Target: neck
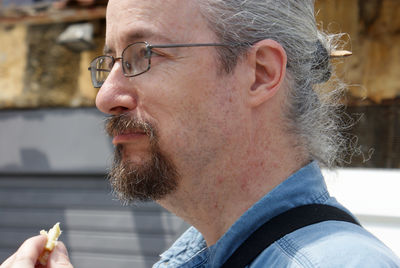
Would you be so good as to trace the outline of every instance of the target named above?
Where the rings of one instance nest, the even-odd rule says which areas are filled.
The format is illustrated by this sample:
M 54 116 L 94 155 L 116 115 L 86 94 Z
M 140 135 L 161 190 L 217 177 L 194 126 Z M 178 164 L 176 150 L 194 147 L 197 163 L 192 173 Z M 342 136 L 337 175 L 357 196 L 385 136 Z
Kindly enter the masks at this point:
M 269 140 L 270 139 L 252 139 L 244 145 L 242 142 L 240 153 L 231 154 L 227 160 L 210 164 L 204 173 L 182 178 L 180 189 L 166 198 L 159 201 L 161 205 L 194 226 L 204 237 L 208 246 L 215 244 L 237 219 L 255 203 L 307 162 L 304 157 L 300 157 L 299 153 L 293 152 L 293 146 L 289 146 L 284 139 Z M 275 134 L 274 137 L 283 137 Z M 252 143 L 257 140 L 262 142 Z

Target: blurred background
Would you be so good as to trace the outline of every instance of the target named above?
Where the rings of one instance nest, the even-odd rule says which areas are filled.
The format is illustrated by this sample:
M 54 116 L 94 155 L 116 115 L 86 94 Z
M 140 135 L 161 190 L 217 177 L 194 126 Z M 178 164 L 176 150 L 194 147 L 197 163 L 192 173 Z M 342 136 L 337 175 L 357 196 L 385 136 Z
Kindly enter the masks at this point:
M 104 45 L 106 1 L 84 0 L 0 0 L 0 263 L 18 247 L 27 237 L 38 234 L 40 229 L 47 229 L 60 220 L 64 233 L 61 238 L 69 247 L 72 261 L 78 267 L 150 267 L 158 258 L 158 254 L 168 247 L 188 225 L 153 203 L 124 207 L 113 198 L 105 176 L 112 154 L 112 146 L 103 129 L 103 115 L 93 106 L 97 90 L 92 87 L 88 70 L 90 60 L 101 54 Z M 364 225 L 400 255 L 400 196 L 396 193 L 400 186 L 400 17 L 400 0 L 316 0 L 316 16 L 321 28 L 332 33 L 347 33 L 342 40 L 353 55 L 337 62 L 338 74 L 350 87 L 343 99 L 347 113 L 358 123 L 348 133 L 354 136 L 355 154 L 350 157 L 343 168 L 325 172 L 329 189 L 338 199 L 356 213 Z

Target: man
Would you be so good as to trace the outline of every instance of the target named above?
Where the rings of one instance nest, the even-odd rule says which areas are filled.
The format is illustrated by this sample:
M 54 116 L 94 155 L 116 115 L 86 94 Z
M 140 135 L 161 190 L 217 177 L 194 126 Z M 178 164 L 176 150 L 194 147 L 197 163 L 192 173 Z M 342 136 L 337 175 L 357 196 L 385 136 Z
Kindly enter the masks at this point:
M 110 116 L 106 126 L 116 148 L 115 161 L 110 174 L 110 180 L 118 197 L 127 202 L 152 199 L 193 225 L 161 258 L 155 267 L 221 267 L 238 247 L 258 228 L 272 218 L 295 207 L 310 204 L 324 204 L 346 210 L 329 196 L 318 166 L 330 166 L 339 161 L 347 142 L 339 135 L 334 97 L 341 91 L 340 87 L 332 91 L 321 91 L 322 84 L 331 76 L 330 55 L 334 48 L 330 36 L 323 35 L 316 28 L 312 0 L 299 1 L 295 0 L 273 1 L 261 0 L 237 1 L 231 0 L 111 0 L 108 5 L 105 55 L 94 59 L 90 67 L 94 87 L 100 87 L 96 102 L 98 108 Z M 294 231 L 277 240 L 248 263 L 249 267 L 400 267 L 400 260 L 379 241 L 357 224 L 341 221 L 324 221 Z M 25 242 L 21 249 L 1 267 L 32 267 L 44 239 L 36 237 Z M 51 267 L 70 267 L 62 244 L 51 259 Z M 24 266 L 12 266 L 23 261 L 31 263 Z

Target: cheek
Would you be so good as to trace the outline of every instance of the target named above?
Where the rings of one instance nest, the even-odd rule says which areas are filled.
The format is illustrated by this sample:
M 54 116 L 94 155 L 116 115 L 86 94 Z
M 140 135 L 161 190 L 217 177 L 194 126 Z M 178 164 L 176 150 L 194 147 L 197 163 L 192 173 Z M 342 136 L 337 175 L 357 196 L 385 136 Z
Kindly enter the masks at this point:
M 182 160 L 191 160 L 197 163 L 201 162 L 200 166 L 207 164 L 215 158 L 222 152 L 226 152 L 227 148 L 232 146 L 232 139 L 238 132 L 236 124 L 238 124 L 236 111 L 233 107 L 234 97 L 230 97 L 229 95 L 221 96 L 214 94 L 209 94 L 209 97 L 193 99 L 182 104 L 183 109 L 176 114 L 172 120 L 175 127 L 169 134 L 171 145 L 176 154 L 181 156 Z M 220 90 L 220 88 L 215 88 L 215 90 Z
M 166 153 L 170 153 L 170 157 L 185 161 L 208 162 L 226 147 L 230 145 L 231 140 L 237 133 L 237 125 L 241 111 L 239 91 L 229 77 L 218 77 L 212 74 L 216 69 L 203 74 L 199 71 L 191 70 L 180 70 L 180 76 L 166 72 L 155 81 L 148 80 L 146 84 L 147 91 L 143 95 L 142 102 L 145 106 L 144 110 L 155 120 L 159 128 L 160 140 L 160 147 L 165 149 Z

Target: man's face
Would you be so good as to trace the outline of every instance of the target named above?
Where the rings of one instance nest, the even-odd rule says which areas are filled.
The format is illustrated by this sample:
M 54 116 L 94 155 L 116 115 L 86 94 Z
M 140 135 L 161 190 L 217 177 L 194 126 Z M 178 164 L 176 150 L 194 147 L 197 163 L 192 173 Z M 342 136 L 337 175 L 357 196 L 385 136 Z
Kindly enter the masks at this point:
M 233 108 L 239 99 L 236 87 L 240 87 L 232 75 L 221 74 L 215 47 L 199 47 L 197 48 L 166 48 L 161 50 L 168 56 L 153 56 L 151 60 L 151 69 L 142 75 L 130 78 L 123 75 L 120 61 L 117 61 L 98 94 L 96 104 L 101 111 L 116 116 L 125 115 L 112 120 L 108 125 L 108 131 L 113 137 L 113 142 L 116 147 L 116 162 L 111 173 L 113 184 L 123 197 L 130 200 L 150 198 L 159 200 L 178 190 L 193 189 L 193 185 L 199 184 L 198 179 L 216 169 L 227 154 L 227 148 L 231 148 L 230 139 L 238 128 L 231 122 L 240 121 L 238 109 Z M 110 0 L 107 11 L 106 50 L 109 55 L 119 58 L 126 45 L 140 41 L 146 41 L 152 44 L 197 43 L 211 43 L 217 41 L 200 13 L 195 1 L 183 0 Z M 143 183 L 139 190 L 132 189 Z M 159 186 L 161 181 L 165 181 L 165 185 Z M 144 194 L 137 196 L 138 191 Z M 163 170 L 155 172 L 157 168 Z

